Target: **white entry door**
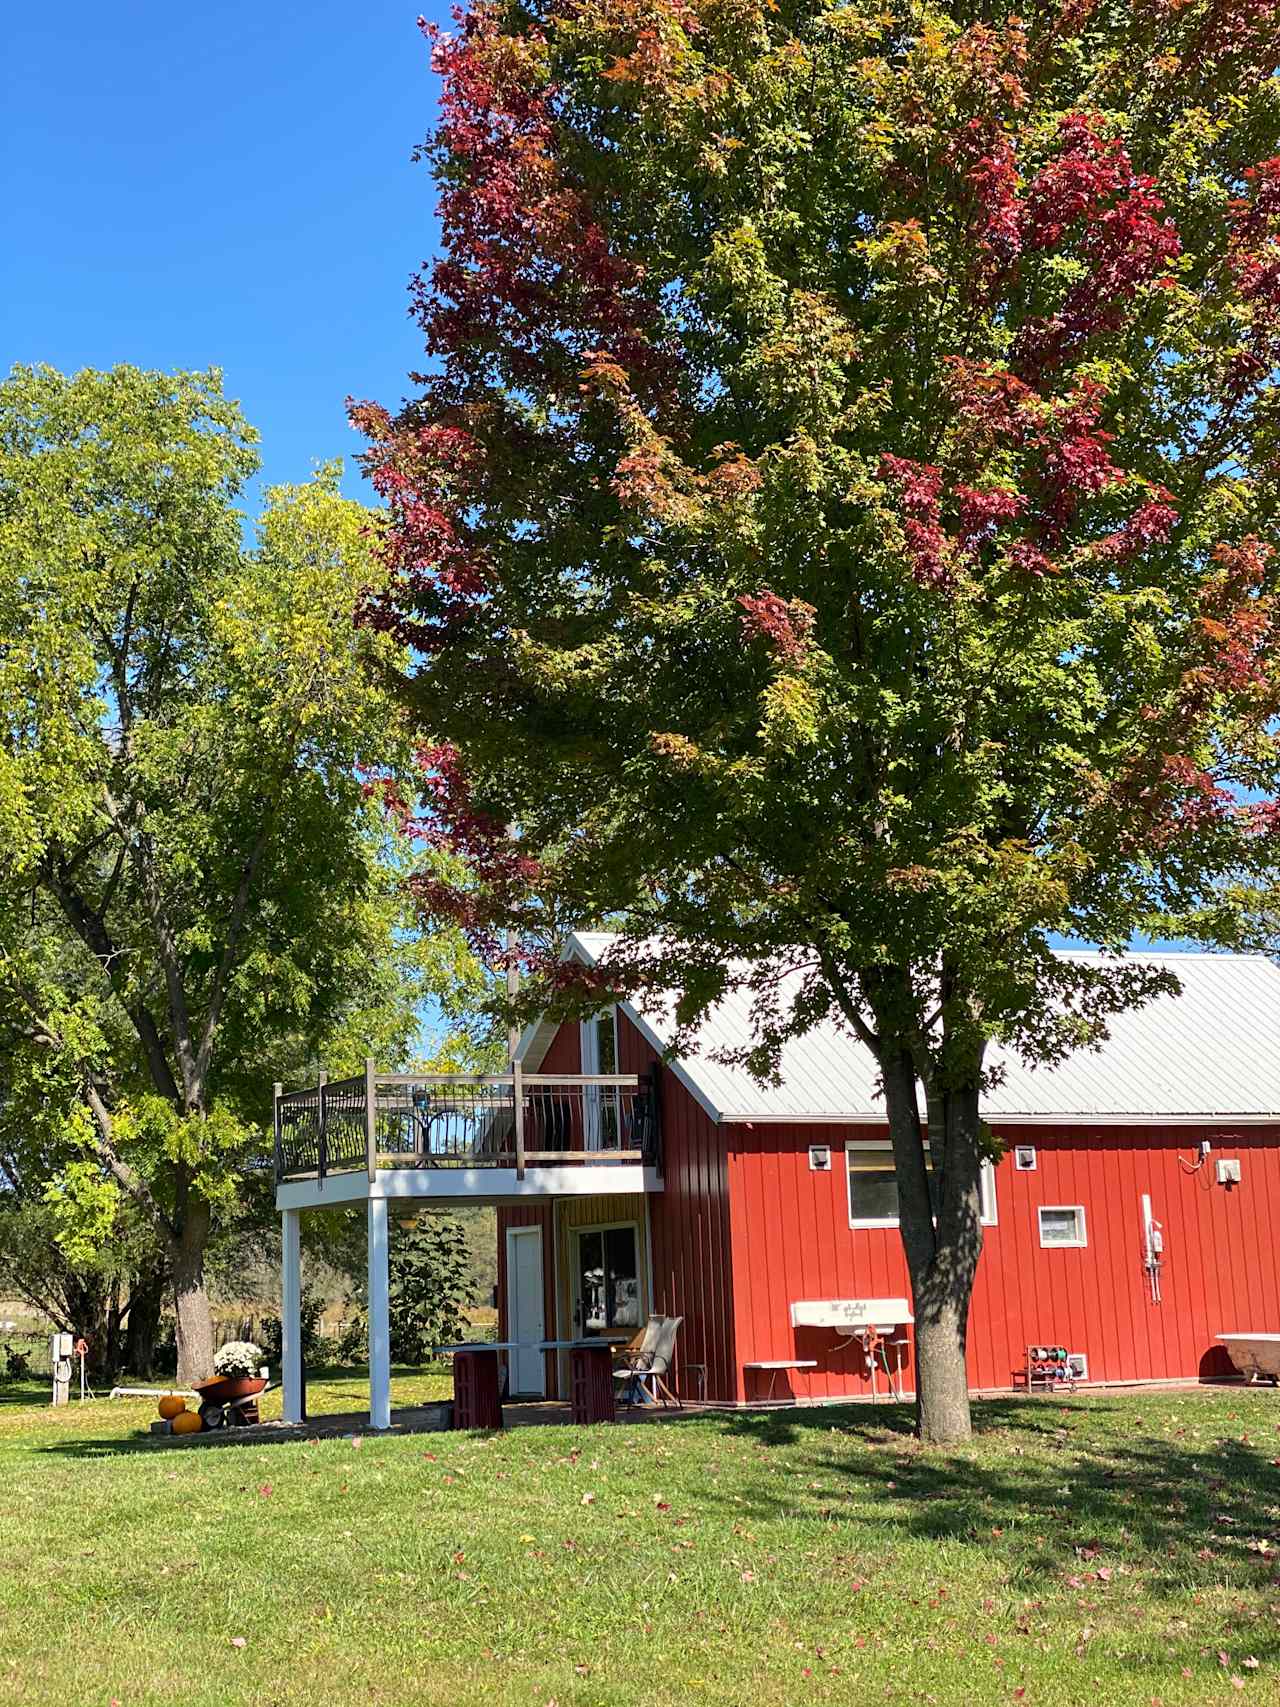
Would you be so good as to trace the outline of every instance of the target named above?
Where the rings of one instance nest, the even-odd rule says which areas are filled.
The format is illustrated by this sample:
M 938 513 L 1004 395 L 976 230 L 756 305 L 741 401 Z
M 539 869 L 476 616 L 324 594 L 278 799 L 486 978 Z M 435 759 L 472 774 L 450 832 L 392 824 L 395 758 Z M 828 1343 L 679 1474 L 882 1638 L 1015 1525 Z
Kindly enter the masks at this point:
M 546 1337 L 544 1302 L 542 1232 L 539 1227 L 507 1230 L 507 1337 L 515 1341 L 536 1343 Z M 510 1390 L 513 1394 L 544 1396 L 545 1392 L 545 1354 L 526 1343 L 509 1354 Z

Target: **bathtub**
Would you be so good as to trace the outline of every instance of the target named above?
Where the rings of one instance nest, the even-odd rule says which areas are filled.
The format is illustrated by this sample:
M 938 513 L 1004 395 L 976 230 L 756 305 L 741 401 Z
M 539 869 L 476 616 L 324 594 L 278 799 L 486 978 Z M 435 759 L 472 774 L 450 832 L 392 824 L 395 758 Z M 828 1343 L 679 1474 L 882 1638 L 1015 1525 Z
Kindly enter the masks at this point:
M 1280 1386 L 1280 1333 L 1231 1333 L 1216 1335 L 1217 1339 L 1224 1344 L 1235 1368 L 1252 1382 L 1264 1377 Z

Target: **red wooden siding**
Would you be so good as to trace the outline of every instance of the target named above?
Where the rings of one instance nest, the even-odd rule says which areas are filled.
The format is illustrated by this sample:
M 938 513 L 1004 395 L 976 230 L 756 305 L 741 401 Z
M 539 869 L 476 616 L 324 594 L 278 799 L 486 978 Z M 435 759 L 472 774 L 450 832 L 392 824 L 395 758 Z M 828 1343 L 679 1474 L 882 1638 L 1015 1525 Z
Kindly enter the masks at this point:
M 1087 1356 L 1090 1381 L 1132 1381 L 1227 1373 L 1228 1366 L 1214 1336 L 1224 1331 L 1280 1331 L 1280 1274 L 1271 1256 L 1271 1230 L 1280 1224 L 1280 1126 L 1237 1129 L 1226 1122 L 1199 1128 L 1000 1128 L 1010 1152 L 996 1170 L 996 1225 L 986 1228 L 969 1329 L 969 1371 L 975 1388 L 1008 1388 L 1028 1342 L 1062 1344 Z M 677 1383 L 687 1397 L 701 1391 L 687 1365 L 704 1364 L 709 1399 L 749 1399 L 742 1365 L 755 1360 L 814 1358 L 818 1367 L 788 1377 L 796 1397 L 816 1399 L 868 1392 L 861 1350 L 833 1332 L 791 1329 L 789 1303 L 806 1298 L 910 1296 L 898 1230 L 849 1228 L 844 1142 L 886 1135 L 881 1128 L 760 1124 L 715 1125 L 669 1069 L 663 1071 L 664 1190 L 648 1197 L 649 1248 L 654 1308 L 685 1317 L 677 1349 Z M 547 1322 L 556 1321 L 552 1205 L 503 1209 L 499 1215 L 499 1318 L 505 1332 L 505 1229 L 535 1223 L 543 1226 Z M 1088 1241 L 1084 1248 L 1040 1248 L 1037 1207 L 1083 1205 Z M 1140 1198 L 1146 1192 L 1164 1232 L 1163 1302 L 1152 1303 L 1143 1262 Z M 636 1028 L 619 1018 L 619 1070 L 646 1071 L 655 1056 Z M 580 1071 L 578 1028 L 567 1024 L 557 1035 L 541 1067 L 548 1072 Z M 1242 1183 L 1230 1191 L 1216 1184 L 1214 1164 L 1222 1155 L 1241 1159 Z M 1201 1136 L 1214 1143 L 1209 1163 L 1193 1176 L 1178 1163 L 1194 1156 Z M 1015 1142 L 1036 1147 L 1036 1171 L 1016 1172 L 1011 1156 Z M 832 1172 L 810 1171 L 808 1145 L 831 1145 Z
M 704 1365 L 706 1398 L 726 1400 L 737 1396 L 738 1382 L 732 1298 L 733 1292 L 726 1129 L 716 1125 L 668 1069 L 661 1073 L 663 1191 L 648 1194 L 655 1311 L 684 1317 L 676 1348 L 676 1389 L 684 1397 L 701 1398 L 703 1387 L 685 1365 Z M 654 1052 L 630 1021 L 619 1015 L 619 1071 L 644 1072 L 656 1061 Z
M 1280 1331 L 1280 1278 L 1267 1252 L 1280 1209 L 1280 1128 L 1232 1130 L 1222 1128 L 1062 1130 L 1001 1128 L 1011 1152 L 996 1169 L 997 1225 L 986 1229 L 969 1330 L 969 1378 L 975 1387 L 1007 1387 L 1028 1342 L 1061 1343 L 1088 1356 L 1090 1380 L 1116 1381 L 1184 1377 L 1226 1372 L 1214 1335 L 1230 1330 Z M 737 1353 L 742 1360 L 816 1357 L 819 1368 L 790 1378 L 796 1396 L 817 1398 L 869 1391 L 858 1348 L 837 1352 L 838 1334 L 791 1328 L 788 1305 L 800 1298 L 910 1296 L 897 1229 L 849 1228 L 843 1143 L 873 1131 L 761 1124 L 731 1126 L 729 1167 Z M 1085 1207 L 1087 1247 L 1041 1249 L 1037 1207 L 1076 1204 Z M 1164 1231 L 1163 1303 L 1152 1303 L 1143 1262 L 1140 1198 L 1145 1192 Z M 1214 1160 L 1223 1154 L 1241 1158 L 1243 1183 L 1229 1192 L 1214 1183 Z M 1177 1157 L 1192 1158 L 1201 1135 L 1213 1139 L 1214 1153 L 1199 1174 L 1184 1172 Z M 810 1142 L 832 1145 L 832 1173 L 811 1172 L 806 1151 Z M 1015 1141 L 1037 1147 L 1037 1170 L 1015 1172 L 1011 1151 Z
M 716 1126 L 668 1070 L 661 1079 L 664 1164 L 663 1191 L 648 1194 L 649 1260 L 654 1310 L 684 1316 L 676 1348 L 676 1389 L 688 1397 L 700 1397 L 704 1387 L 685 1365 L 705 1366 L 705 1393 L 708 1398 L 729 1399 L 739 1395 L 733 1324 L 731 1243 L 729 1228 L 725 1129 Z M 499 1332 L 506 1333 L 506 1228 L 536 1223 L 544 1228 L 544 1279 L 548 1324 L 555 1321 L 555 1290 L 552 1236 L 555 1219 L 550 1205 L 539 1208 L 502 1208 L 498 1215 Z M 575 1073 L 581 1071 L 578 1025 L 561 1025 L 538 1070 L 549 1073 Z M 655 1062 L 655 1053 L 629 1021 L 619 1015 L 619 1072 L 646 1072 Z M 554 1358 L 548 1358 L 548 1392 L 555 1392 Z

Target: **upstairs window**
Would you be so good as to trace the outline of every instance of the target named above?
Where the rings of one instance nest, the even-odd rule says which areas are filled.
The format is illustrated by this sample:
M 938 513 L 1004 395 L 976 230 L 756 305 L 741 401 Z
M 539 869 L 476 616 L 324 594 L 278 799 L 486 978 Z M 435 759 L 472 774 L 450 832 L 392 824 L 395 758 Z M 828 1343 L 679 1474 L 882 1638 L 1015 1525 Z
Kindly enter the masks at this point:
M 898 1187 L 891 1146 L 888 1141 L 848 1142 L 846 1146 L 849 1224 L 855 1228 L 897 1227 L 899 1223 Z M 980 1217 L 983 1225 L 995 1225 L 997 1220 L 994 1167 L 983 1161 L 980 1179 Z M 935 1216 L 938 1210 L 940 1179 L 933 1169 L 931 1151 L 926 1143 L 925 1156 L 931 1203 Z
M 617 1009 L 612 1007 L 602 1013 L 582 1022 L 580 1028 L 581 1069 L 584 1075 L 612 1075 L 618 1073 Z M 621 1122 L 620 1100 L 616 1090 L 587 1086 L 583 1102 L 585 1147 L 589 1150 L 616 1150 L 620 1145 Z

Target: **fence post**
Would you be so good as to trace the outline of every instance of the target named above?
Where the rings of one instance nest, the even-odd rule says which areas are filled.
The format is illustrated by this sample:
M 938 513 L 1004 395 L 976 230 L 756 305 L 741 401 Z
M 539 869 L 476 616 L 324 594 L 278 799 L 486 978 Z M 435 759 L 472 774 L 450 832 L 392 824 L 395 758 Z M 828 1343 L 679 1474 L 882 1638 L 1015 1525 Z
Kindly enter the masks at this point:
M 283 1093 L 283 1083 L 278 1081 L 273 1084 L 273 1144 L 275 1179 L 277 1187 L 283 1178 L 284 1166 L 280 1110 L 280 1100 Z
M 514 1125 L 516 1168 L 516 1179 L 523 1179 L 525 1172 L 525 1142 L 524 1119 L 523 1074 L 522 1065 L 518 1059 L 512 1059 L 512 1084 L 514 1111 Z
M 371 1184 L 375 1181 L 377 1172 L 377 1084 L 376 1063 L 374 1057 L 367 1057 L 365 1064 L 365 1108 L 367 1175 Z
M 328 1156 L 327 1113 L 326 1085 L 327 1079 L 327 1071 L 322 1068 L 319 1073 L 318 1088 L 318 1141 L 317 1174 L 318 1183 L 322 1183 L 326 1177 Z

